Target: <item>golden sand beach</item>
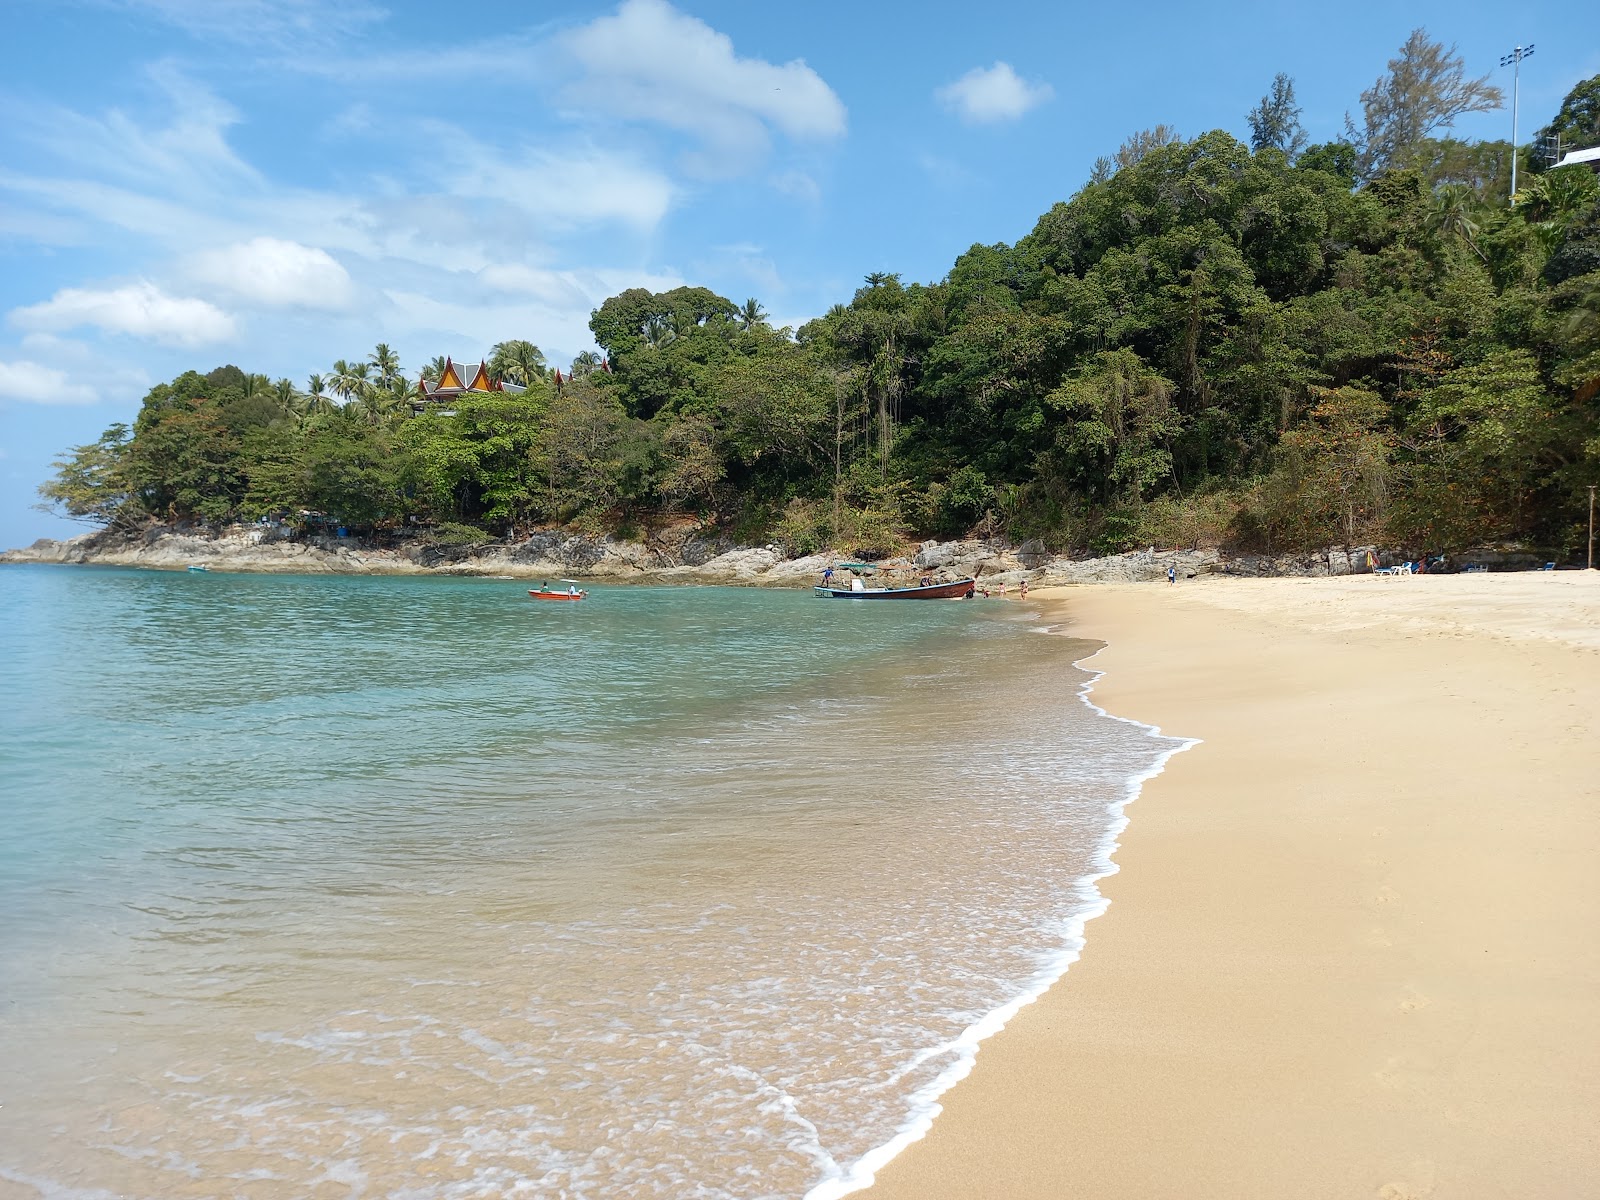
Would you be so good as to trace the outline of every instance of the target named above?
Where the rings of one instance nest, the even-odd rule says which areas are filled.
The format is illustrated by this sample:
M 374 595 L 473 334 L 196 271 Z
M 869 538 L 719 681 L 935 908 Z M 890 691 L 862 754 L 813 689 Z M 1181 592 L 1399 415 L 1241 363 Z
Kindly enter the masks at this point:
M 1310 580 L 1225 580 L 1060 589 L 1042 595 L 1046 613 L 1073 633 L 1109 643 L 1089 665 L 1105 671 L 1092 697 L 1109 711 L 1203 740 L 1145 786 L 1116 857 L 1121 871 L 1102 883 L 1112 907 L 1088 927 L 1085 955 L 1055 987 L 983 1047 L 972 1075 L 949 1093 L 929 1135 L 885 1167 L 870 1194 L 885 1200 L 951 1197 L 1237 1198 L 1569 1198 L 1600 1195 L 1600 572 Z

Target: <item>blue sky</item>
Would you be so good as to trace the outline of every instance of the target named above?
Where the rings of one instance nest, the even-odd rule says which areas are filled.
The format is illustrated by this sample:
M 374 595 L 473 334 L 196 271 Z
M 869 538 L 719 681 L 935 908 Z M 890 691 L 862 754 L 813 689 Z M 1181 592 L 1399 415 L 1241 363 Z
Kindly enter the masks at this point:
M 29 508 L 54 456 L 135 415 L 145 390 L 183 370 L 226 364 L 296 380 L 388 341 L 409 369 L 438 353 L 474 360 L 500 339 L 526 336 L 560 364 L 588 346 L 588 312 L 621 288 L 706 285 L 737 301 L 756 296 L 779 324 L 799 324 L 847 298 L 870 270 L 935 281 L 972 242 L 1016 241 L 1131 131 L 1167 121 L 1188 137 L 1216 127 L 1247 136 L 1245 117 L 1280 69 L 1293 75 L 1312 141 L 1328 140 L 1414 26 L 1457 44 L 1471 71 L 1511 85 L 1496 59 L 1518 42 L 1537 45 L 1522 74 L 1522 133 L 1547 120 L 1572 84 L 1600 71 L 1600 7 L 1575 3 L 1290 5 L 865 3 L 824 0 L 783 6 L 703 0 L 626 0 L 622 4 L 280 0 L 4 0 L 0 23 L 8 70 L 0 83 L 0 548 L 82 529 Z M 1509 136 L 1510 110 L 1463 121 L 1467 136 Z

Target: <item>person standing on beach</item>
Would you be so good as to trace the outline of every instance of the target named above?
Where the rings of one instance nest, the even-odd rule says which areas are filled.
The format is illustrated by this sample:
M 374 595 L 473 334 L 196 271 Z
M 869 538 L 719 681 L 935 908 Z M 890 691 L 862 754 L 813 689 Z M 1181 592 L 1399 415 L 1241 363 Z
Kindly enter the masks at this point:
M 1176 572 L 1175 565 L 1169 564 L 1167 574 L 1169 585 L 1175 584 L 1176 578 Z
M 1025 578 L 1019 583 L 1020 598 L 1025 599 L 1027 598 L 1028 590 L 1028 582 Z

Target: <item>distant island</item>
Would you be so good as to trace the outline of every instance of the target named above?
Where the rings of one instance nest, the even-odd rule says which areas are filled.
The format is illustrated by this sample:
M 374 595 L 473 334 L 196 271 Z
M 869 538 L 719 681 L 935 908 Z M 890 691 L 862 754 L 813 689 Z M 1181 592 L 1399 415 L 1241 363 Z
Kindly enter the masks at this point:
M 888 554 L 919 538 L 998 537 L 1059 553 L 1105 555 L 1151 546 L 1230 546 L 1266 554 L 1373 543 L 1443 552 L 1506 544 L 1562 556 L 1584 544 L 1587 486 L 1600 478 L 1600 159 L 1600 75 L 1580 83 L 1521 155 L 1515 204 L 1510 194 L 1511 145 L 1445 137 L 1457 116 L 1500 106 L 1499 89 L 1465 77 L 1459 56 L 1417 30 L 1338 140 L 1307 146 L 1291 81 L 1281 74 L 1250 118 L 1250 145 L 1218 130 L 1187 140 L 1165 125 L 1135 135 L 1015 245 L 973 245 L 937 284 L 905 284 L 897 273 L 871 273 L 851 299 L 796 330 L 772 328 L 758 300 L 738 304 L 701 287 L 621 292 L 595 310 L 589 325 L 600 351 L 554 368 L 531 340 L 501 342 L 469 365 L 441 359 L 408 373 L 388 346 L 296 385 L 229 366 L 184 374 L 149 391 L 137 419 L 65 454 L 40 495 L 56 511 L 111 527 L 274 520 L 359 533 L 425 529 L 442 542 L 469 545 L 554 527 L 629 537 L 653 521 L 691 517 L 742 545 L 780 545 L 786 553 Z

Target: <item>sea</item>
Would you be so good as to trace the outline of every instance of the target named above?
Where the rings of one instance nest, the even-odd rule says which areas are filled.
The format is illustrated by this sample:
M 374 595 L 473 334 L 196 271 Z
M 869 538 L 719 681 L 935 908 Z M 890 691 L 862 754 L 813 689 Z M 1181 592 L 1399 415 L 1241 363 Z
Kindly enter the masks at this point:
M 855 1190 L 935 1117 L 938 1096 L 970 1069 L 981 1040 L 1061 975 L 1081 951 L 1129 800 L 1181 743 L 1092 706 L 1091 644 L 1047 627 L 1036 604 L 996 600 L 895 603 L 820 601 L 807 591 L 594 585 L 581 603 L 532 602 L 526 580 L 300 576 L 9 565 L 0 581 L 0 1197 L 143 1198 L 837 1197 Z

